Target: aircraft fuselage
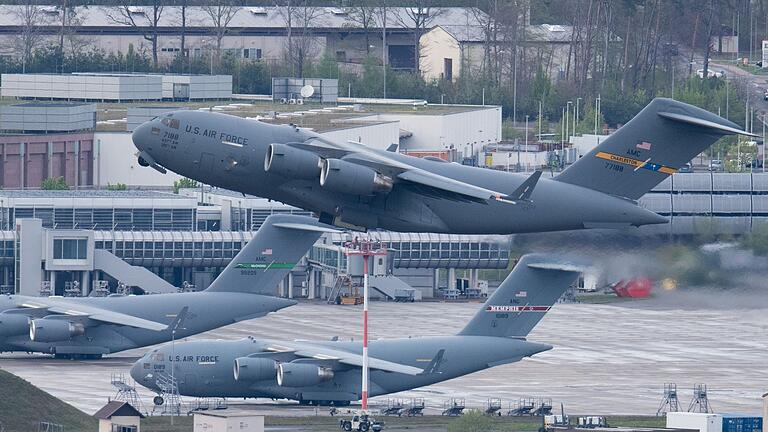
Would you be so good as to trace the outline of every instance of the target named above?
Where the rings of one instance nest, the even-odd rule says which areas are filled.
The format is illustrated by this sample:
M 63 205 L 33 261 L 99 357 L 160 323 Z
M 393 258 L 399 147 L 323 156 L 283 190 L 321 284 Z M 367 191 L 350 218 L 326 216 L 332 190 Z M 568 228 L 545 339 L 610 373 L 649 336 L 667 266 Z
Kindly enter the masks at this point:
M 633 201 L 550 179 L 545 173 L 534 189 L 529 202 L 514 204 L 492 200 L 480 202 L 456 197 L 452 199 L 423 187 L 406 182 L 395 182 L 387 192 L 358 195 L 333 190 L 319 183 L 320 171 L 310 167 L 299 175 L 284 176 L 265 171 L 265 159 L 270 143 L 303 143 L 321 146 L 323 137 L 313 132 L 290 125 L 274 125 L 224 114 L 194 111 L 177 111 L 141 125 L 134 133 L 133 139 L 145 164 L 169 169 L 179 174 L 211 185 L 287 203 L 357 227 L 376 228 L 405 232 L 428 232 L 474 234 L 504 234 L 598 228 L 617 228 L 667 222 L 665 218 L 636 205 Z M 527 176 L 413 157 L 397 153 L 375 150 L 386 157 L 435 174 L 484 188 L 511 194 L 526 180 Z

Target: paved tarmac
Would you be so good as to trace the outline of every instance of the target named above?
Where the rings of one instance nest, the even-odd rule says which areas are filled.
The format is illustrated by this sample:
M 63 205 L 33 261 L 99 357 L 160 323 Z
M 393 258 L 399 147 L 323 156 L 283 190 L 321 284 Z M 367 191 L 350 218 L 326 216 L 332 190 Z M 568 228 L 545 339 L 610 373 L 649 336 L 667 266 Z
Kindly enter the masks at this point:
M 768 305 L 747 300 L 734 304 L 692 293 L 646 301 L 627 302 L 609 305 L 557 304 L 528 338 L 553 345 L 555 349 L 517 363 L 498 367 L 435 385 L 390 396 L 399 398 L 424 397 L 431 413 L 439 412 L 444 402 L 453 397 L 465 398 L 468 407 L 482 408 L 489 397 L 500 397 L 505 407 L 522 397 L 532 395 L 552 398 L 556 407 L 562 402 L 570 413 L 654 415 L 661 400 L 663 383 L 677 382 L 681 403 L 687 408 L 695 383 L 708 384 L 711 407 L 720 412 L 760 413 L 760 397 L 768 388 L 768 371 L 765 360 L 768 349 Z M 0 367 L 19 376 L 88 413 L 93 413 L 116 393 L 109 380 L 113 373 L 127 373 L 129 365 L 147 349 L 139 349 L 116 354 L 96 361 L 61 361 L 43 355 L 9 354 L 0 355 Z M 234 325 L 191 338 L 235 339 L 247 336 L 298 339 L 360 337 L 361 307 L 302 303 L 266 317 Z M 451 334 L 459 330 L 480 307 L 480 303 L 443 303 L 429 302 L 408 304 L 375 302 L 371 306 L 371 338 Z M 258 408 L 268 414 L 315 415 L 314 408 L 291 407 L 260 398 Z M 140 387 L 144 402 L 149 407 L 152 394 Z M 388 396 L 373 399 L 373 403 L 386 404 Z M 230 399 L 230 405 L 244 403 Z

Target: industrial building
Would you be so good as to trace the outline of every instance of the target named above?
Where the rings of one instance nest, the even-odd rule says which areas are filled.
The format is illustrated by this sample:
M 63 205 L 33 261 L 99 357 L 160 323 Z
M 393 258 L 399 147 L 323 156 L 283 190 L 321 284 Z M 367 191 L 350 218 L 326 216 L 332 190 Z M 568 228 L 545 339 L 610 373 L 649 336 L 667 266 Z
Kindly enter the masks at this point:
M 312 7 L 305 28 L 294 21 L 294 44 L 298 39 L 310 58 L 319 58 L 328 53 L 342 64 L 361 64 L 369 55 L 381 59 L 383 53 L 381 36 L 383 28 L 379 19 L 369 20 L 366 30 L 360 25 L 353 9 L 333 7 Z M 144 37 L 153 20 L 153 8 L 149 6 L 86 6 L 73 8 L 79 24 L 71 26 L 71 38 L 89 43 L 95 48 L 108 53 L 127 53 L 131 47 L 138 52 L 151 52 L 151 43 Z M 287 14 L 278 7 L 238 7 L 226 25 L 227 31 L 221 39 L 221 46 L 224 51 L 243 59 L 255 61 L 278 61 L 283 59 L 288 39 L 286 27 Z M 386 27 L 388 64 L 395 69 L 415 69 L 414 47 L 416 27 L 446 25 L 481 25 L 488 15 L 478 9 L 461 7 L 429 8 L 390 7 L 387 11 Z M 185 48 L 189 57 L 207 59 L 217 44 L 216 29 L 212 16 L 199 6 L 186 7 Z M 159 60 L 163 63 L 171 62 L 181 49 L 180 43 L 181 29 L 180 23 L 181 6 L 163 6 L 157 21 L 158 36 L 157 47 Z M 9 47 L 0 53 L 7 55 L 17 55 L 9 42 L 18 27 L 17 17 L 23 6 L 5 5 L 0 8 L 0 46 Z M 59 29 L 56 21 L 60 18 L 60 11 L 55 7 L 46 7 L 35 29 L 41 39 L 57 40 Z M 135 26 L 127 24 L 126 12 L 134 19 Z
M 232 75 L 184 75 L 162 74 L 106 73 L 74 73 L 72 74 L 2 74 L 2 86 L 0 93 L 3 97 L 25 99 L 54 100 L 78 100 L 108 102 L 156 101 L 165 100 L 187 101 L 228 99 L 232 97 Z

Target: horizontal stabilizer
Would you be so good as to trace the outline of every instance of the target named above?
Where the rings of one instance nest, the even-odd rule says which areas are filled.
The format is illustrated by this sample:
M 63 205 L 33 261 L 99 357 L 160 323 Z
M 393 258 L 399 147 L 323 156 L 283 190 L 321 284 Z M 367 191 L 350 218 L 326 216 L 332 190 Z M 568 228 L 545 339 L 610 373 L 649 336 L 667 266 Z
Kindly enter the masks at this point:
M 760 135 L 754 134 L 740 129 L 695 117 L 681 114 L 665 112 L 660 112 L 657 114 L 661 117 L 676 121 L 706 128 L 709 128 L 720 131 L 725 134 L 736 134 L 754 137 L 760 137 Z

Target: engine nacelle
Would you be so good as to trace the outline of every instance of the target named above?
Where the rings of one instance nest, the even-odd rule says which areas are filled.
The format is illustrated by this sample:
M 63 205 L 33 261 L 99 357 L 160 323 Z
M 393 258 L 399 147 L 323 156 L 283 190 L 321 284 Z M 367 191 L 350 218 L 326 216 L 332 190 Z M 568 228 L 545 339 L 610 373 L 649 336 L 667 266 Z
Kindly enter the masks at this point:
M 85 330 L 84 326 L 80 323 L 74 323 L 66 320 L 50 319 L 35 319 L 30 322 L 29 327 L 29 333 L 31 341 L 40 342 L 52 342 L 66 340 L 84 334 Z
M 320 177 L 320 185 L 325 188 L 333 191 L 358 195 L 373 195 L 379 193 L 387 193 L 391 191 L 393 186 L 392 179 L 382 175 L 370 168 L 338 159 L 323 159 Z
M 29 328 L 29 317 L 25 315 L 6 313 L 0 313 L 0 337 L 12 336 L 25 334 Z
M 271 359 L 263 358 L 241 357 L 234 360 L 234 377 L 235 381 L 241 381 L 250 382 L 275 379 L 277 375 L 278 367 L 278 363 Z
M 277 380 L 278 385 L 284 387 L 302 387 L 316 385 L 334 378 L 333 370 L 306 363 L 281 363 L 278 365 Z
M 284 144 L 270 144 L 267 149 L 264 162 L 264 170 L 266 172 L 292 178 L 309 179 L 314 179 L 318 177 L 321 165 L 319 157 L 311 152 L 294 148 Z

